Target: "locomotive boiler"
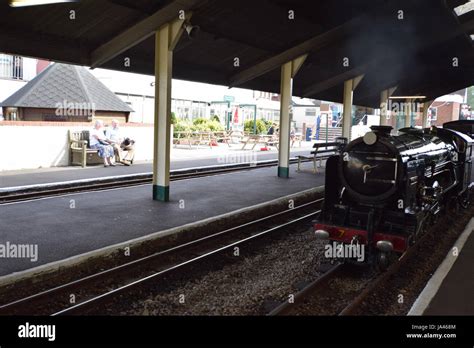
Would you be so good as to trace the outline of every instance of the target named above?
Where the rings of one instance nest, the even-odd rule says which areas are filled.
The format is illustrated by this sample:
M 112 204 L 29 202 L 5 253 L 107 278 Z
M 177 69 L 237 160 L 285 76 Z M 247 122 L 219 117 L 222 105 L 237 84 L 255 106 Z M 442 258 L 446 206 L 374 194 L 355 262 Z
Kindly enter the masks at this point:
M 402 253 L 420 237 L 441 211 L 467 206 L 469 194 L 468 189 L 472 179 L 472 164 L 473 140 L 468 133 L 459 130 L 459 125 L 450 123 L 449 127 L 425 129 L 406 128 L 399 130 L 399 136 L 390 135 L 392 126 L 373 126 L 366 135 L 351 142 L 337 155 L 329 158 L 326 163 L 325 200 L 323 208 L 314 228 L 317 238 L 340 245 L 365 246 L 365 260 L 384 269 L 396 253 Z

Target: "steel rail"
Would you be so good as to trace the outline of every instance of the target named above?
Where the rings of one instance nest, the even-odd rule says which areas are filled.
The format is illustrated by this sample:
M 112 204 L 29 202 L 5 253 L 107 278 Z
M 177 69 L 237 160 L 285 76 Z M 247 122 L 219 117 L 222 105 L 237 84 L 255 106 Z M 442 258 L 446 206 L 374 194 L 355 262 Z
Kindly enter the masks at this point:
M 320 198 L 283 211 L 271 214 L 255 220 L 208 235 L 146 256 L 81 278 L 55 287 L 11 302 L 6 304 L 0 305 L 0 314 L 4 314 L 20 306 L 25 306 L 29 303 L 41 300 L 69 290 L 75 289 L 88 283 L 121 272 L 128 270 L 134 267 L 145 264 L 167 254 L 191 247 L 199 245 L 235 231 L 257 225 L 261 223 L 290 213 L 294 213 L 299 210 L 310 206 L 322 202 L 324 198 Z

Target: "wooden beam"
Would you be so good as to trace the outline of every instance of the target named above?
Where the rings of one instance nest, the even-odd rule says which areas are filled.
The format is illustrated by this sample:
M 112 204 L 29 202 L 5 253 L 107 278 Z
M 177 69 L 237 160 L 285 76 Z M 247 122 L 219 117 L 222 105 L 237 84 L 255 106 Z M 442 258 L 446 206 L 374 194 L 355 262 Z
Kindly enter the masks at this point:
M 316 83 L 308 87 L 303 90 L 303 97 L 308 97 L 314 95 L 318 93 L 339 85 L 364 73 L 368 64 L 363 64 L 363 65 L 350 69 L 329 78 Z
M 455 8 L 468 2 L 470 0 L 445 0 L 446 6 L 447 7 L 451 9 Z
M 353 85 L 352 87 L 353 91 L 354 91 L 365 76 L 365 74 L 362 74 L 358 76 L 353 79 Z
M 276 55 L 239 72 L 229 78 L 229 87 L 235 87 L 280 67 L 286 63 L 310 52 L 315 51 L 353 34 L 355 30 L 361 28 L 364 23 L 364 16 L 361 16 L 322 34 L 316 36 L 299 44 Z
M 90 55 L 91 67 L 95 68 L 101 65 L 153 35 L 155 31 L 165 24 L 173 21 L 179 18 L 179 11 L 188 11 L 204 0 L 175 0 L 150 16 L 141 21 L 129 28 L 94 50 Z

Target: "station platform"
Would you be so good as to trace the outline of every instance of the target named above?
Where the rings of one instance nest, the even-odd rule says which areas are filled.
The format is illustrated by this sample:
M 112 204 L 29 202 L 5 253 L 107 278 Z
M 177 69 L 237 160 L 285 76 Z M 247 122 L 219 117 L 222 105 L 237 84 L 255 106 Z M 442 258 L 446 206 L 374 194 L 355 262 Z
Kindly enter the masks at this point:
M 311 173 L 312 163 L 304 163 L 302 172 L 296 172 L 296 165 L 290 166 L 290 179 L 276 177 L 277 167 L 260 168 L 251 170 L 172 182 L 170 188 L 170 202 L 165 203 L 152 200 L 152 188 L 150 184 L 108 190 L 79 193 L 0 205 L 0 243 L 7 243 L 38 245 L 38 260 L 9 258 L 0 259 L 0 277 L 78 255 L 101 248 L 173 228 L 181 226 L 267 202 L 296 193 L 324 185 L 324 170 L 317 174 Z M 16 183 L 13 177 L 8 184 Z M 110 171 L 111 167 L 102 169 Z
M 113 176 L 147 173 L 152 172 L 152 162 L 138 163 L 128 167 L 120 164 L 115 167 L 110 167 L 106 168 L 102 165 L 89 166 L 84 168 L 78 166 L 62 167 L 0 172 L 0 188 L 19 187 L 23 186 L 53 183 Z M 195 159 L 185 158 L 171 161 L 171 170 L 207 166 L 213 166 L 221 164 L 222 159 L 227 161 L 247 162 L 249 158 L 257 161 L 278 159 L 278 151 L 263 152 L 257 151 L 253 152 L 245 151 L 239 152 L 230 152 L 224 155 L 208 157 L 200 157 L 197 151 Z M 299 155 L 308 155 L 312 149 L 309 147 L 304 149 L 292 149 L 290 155 L 292 157 Z
M 473 217 L 446 257 L 442 264 L 437 269 L 412 307 L 408 315 L 423 315 L 434 316 L 459 315 L 474 316 L 474 219 Z M 453 249 L 457 248 L 458 254 L 454 256 Z

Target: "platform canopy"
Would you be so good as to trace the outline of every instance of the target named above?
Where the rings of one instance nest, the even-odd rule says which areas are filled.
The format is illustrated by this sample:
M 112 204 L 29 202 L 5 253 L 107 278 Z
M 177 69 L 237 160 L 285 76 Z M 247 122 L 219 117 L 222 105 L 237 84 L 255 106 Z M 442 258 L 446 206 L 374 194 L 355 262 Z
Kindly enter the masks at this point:
M 474 47 L 472 38 L 474 33 L 474 11 L 468 11 L 472 7 L 463 0 L 266 0 L 84 0 L 73 3 L 11 8 L 6 0 L 0 0 L 0 52 L 42 58 L 68 63 L 154 75 L 154 33 L 160 26 L 175 19 L 179 10 L 192 11 L 191 25 L 200 27 L 194 39 L 183 34 L 174 52 L 173 78 L 280 93 L 280 65 L 305 54 L 309 54 L 294 81 L 293 95 L 337 102 L 342 102 L 344 81 L 365 74 L 354 95 L 354 104 L 366 106 L 379 107 L 380 91 L 398 85 L 394 95 L 423 95 L 430 99 L 474 84 Z

